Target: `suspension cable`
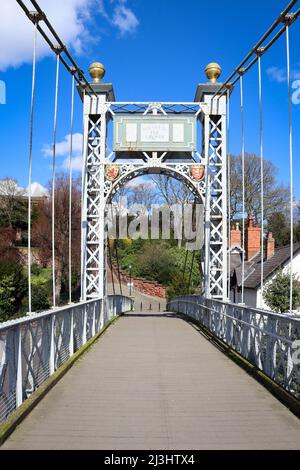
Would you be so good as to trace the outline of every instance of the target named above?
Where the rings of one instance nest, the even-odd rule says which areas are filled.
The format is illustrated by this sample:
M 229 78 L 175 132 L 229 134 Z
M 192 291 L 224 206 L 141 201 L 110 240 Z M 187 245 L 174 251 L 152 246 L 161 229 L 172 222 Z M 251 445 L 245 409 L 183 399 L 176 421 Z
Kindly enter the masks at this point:
M 75 80 L 82 88 L 88 90 L 86 91 L 91 97 L 91 94 L 97 96 L 91 85 L 86 78 L 83 71 L 78 67 L 75 61 L 62 41 L 54 29 L 46 15 L 35 0 L 30 0 L 33 6 L 37 10 L 34 12 L 30 11 L 27 7 L 22 0 L 16 0 L 19 5 L 31 22 L 35 23 L 35 16 L 38 16 L 40 20 L 42 20 L 50 32 L 52 37 L 54 37 L 57 43 L 61 50 L 61 54 L 63 54 L 67 57 L 65 58 L 60 55 L 60 60 L 65 67 L 69 73 L 74 74 Z M 42 26 L 38 24 L 37 29 L 52 51 L 56 53 L 56 49 L 57 47 L 50 38 L 48 34 L 44 30 Z
M 55 284 L 56 278 L 56 274 L 55 251 L 55 188 L 56 166 L 56 144 L 57 122 L 58 93 L 59 75 L 59 66 L 60 62 L 59 58 L 59 54 L 57 54 L 56 67 L 55 97 L 54 106 L 54 115 L 53 138 L 53 148 L 52 171 L 52 224 L 52 277 L 53 299 L 53 307 L 56 307 L 56 288 Z
M 263 49 L 263 54 L 283 35 L 285 31 L 285 27 L 282 27 L 269 42 L 263 48 L 262 47 L 265 42 L 288 15 L 290 24 L 294 23 L 300 15 L 300 8 L 294 13 L 288 13 L 299 0 L 291 0 L 282 13 L 279 15 L 275 21 L 255 46 L 251 50 L 243 60 L 234 70 L 228 78 L 220 87 L 217 92 L 213 95 L 212 100 L 218 95 L 219 99 L 226 91 L 226 86 L 231 82 L 233 86 L 239 79 L 240 72 L 244 69 L 244 72 L 248 71 L 258 60 L 257 52 L 259 48 Z M 248 65 L 249 59 L 251 62 Z M 252 60 L 251 59 L 254 56 Z
M 75 82 L 74 73 L 72 76 L 71 105 L 70 122 L 70 137 L 69 160 L 69 241 L 68 239 L 69 245 L 69 303 L 72 303 L 72 202 L 73 176 L 72 172 L 73 142 L 73 138 L 74 116 L 74 102 Z
M 120 294 L 123 295 L 122 288 L 121 279 L 119 263 L 119 259 L 117 243 L 117 238 L 116 240 L 115 246 L 115 250 L 117 265 L 118 276 L 119 284 Z
M 110 262 L 110 266 L 112 281 L 113 292 L 115 296 L 115 287 L 113 270 L 112 257 L 111 249 L 110 245 L 110 241 L 109 237 L 107 241 L 108 247 L 108 251 Z M 110 201 L 110 209 L 111 219 L 112 227 L 114 224 L 114 216 L 112 198 Z M 116 243 L 116 238 L 114 241 L 114 246 Z
M 227 92 L 227 149 L 227 164 L 228 178 L 227 176 L 228 182 L 228 297 L 230 301 L 231 281 L 231 277 L 230 279 L 231 273 L 231 167 L 230 144 L 230 90 L 228 87 Z
M 35 22 L 33 45 L 33 54 L 32 77 L 31 106 L 30 115 L 30 128 L 29 151 L 28 174 L 28 313 L 31 314 L 32 312 L 32 301 L 31 278 L 31 266 L 32 262 L 31 249 L 31 227 L 32 205 L 32 196 L 31 192 L 32 178 L 32 164 L 33 142 L 34 111 L 35 97 L 36 68 L 36 56 L 37 34 L 37 25 L 38 21 Z
M 108 250 L 109 260 L 109 264 L 111 273 L 112 281 L 113 295 L 115 295 L 115 288 L 114 277 L 113 270 L 112 259 L 110 243 L 110 239 L 108 239 L 107 242 Z
M 288 99 L 288 116 L 289 138 L 289 148 L 290 182 L 290 286 L 289 307 L 290 313 L 292 313 L 293 305 L 293 263 L 294 251 L 293 247 L 294 241 L 294 236 L 293 231 L 294 225 L 293 202 L 293 195 L 294 191 L 293 184 L 293 137 L 292 120 L 291 97 L 291 82 L 290 59 L 290 47 L 289 30 L 289 26 L 290 25 L 286 24 L 286 48 L 287 70 L 287 77 Z
M 191 283 L 192 273 L 194 261 L 196 251 L 194 250 L 193 249 L 191 264 L 189 276 L 188 287 L 188 293 L 190 293 L 190 289 Z
M 260 282 L 261 286 L 261 303 L 260 307 L 262 307 L 263 292 L 264 282 L 264 157 L 263 134 L 263 109 L 262 86 L 261 58 L 260 53 L 258 56 L 258 77 L 259 99 L 259 104 L 260 138 L 260 169 L 261 203 L 261 265 L 261 278 Z
M 242 153 L 241 157 L 242 159 L 242 282 L 241 299 L 241 303 L 244 304 L 244 292 L 245 270 L 245 128 L 244 105 L 244 99 L 243 80 L 243 76 L 241 73 L 240 78 L 240 93 L 241 115 L 241 131 L 242 137 L 241 135 Z
M 182 283 L 184 283 L 185 272 L 186 270 L 187 262 L 188 250 L 186 250 L 185 257 L 184 265 L 182 275 Z

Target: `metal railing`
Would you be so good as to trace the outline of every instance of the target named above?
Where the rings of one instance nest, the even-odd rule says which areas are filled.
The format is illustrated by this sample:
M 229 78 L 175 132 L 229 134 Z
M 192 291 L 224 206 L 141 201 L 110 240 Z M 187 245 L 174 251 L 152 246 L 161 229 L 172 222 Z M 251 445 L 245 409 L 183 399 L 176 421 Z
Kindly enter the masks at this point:
M 167 307 L 168 311 L 179 313 L 191 318 L 197 322 L 263 372 L 271 379 L 285 389 L 300 401 L 300 349 L 299 345 L 300 333 L 300 317 L 274 313 L 210 299 L 199 296 L 182 296 L 169 301 Z
M 78 303 L 6 322 L 0 324 L 0 423 L 4 422 L 7 418 L 18 406 L 68 359 L 90 339 L 94 336 L 115 316 L 131 309 L 132 301 L 127 297 L 119 295 L 107 297 L 105 308 L 101 299 Z

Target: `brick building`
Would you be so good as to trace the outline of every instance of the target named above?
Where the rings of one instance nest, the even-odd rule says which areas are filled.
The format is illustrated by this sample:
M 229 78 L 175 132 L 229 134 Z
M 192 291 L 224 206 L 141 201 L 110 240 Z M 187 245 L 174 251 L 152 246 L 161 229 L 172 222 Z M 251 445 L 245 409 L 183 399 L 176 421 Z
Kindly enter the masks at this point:
M 265 304 L 261 290 L 261 227 L 254 225 L 253 218 L 249 215 L 245 235 L 245 248 L 244 303 L 250 307 L 268 309 L 270 308 Z M 271 282 L 276 276 L 281 269 L 286 273 L 290 273 L 291 264 L 290 259 L 290 244 L 276 249 L 276 242 L 271 231 L 266 236 L 264 251 L 264 286 Z M 242 268 L 242 234 L 238 223 L 231 229 L 230 250 L 231 290 L 230 295 L 230 299 L 236 303 L 241 302 Z M 300 243 L 295 243 L 294 248 L 293 273 L 300 280 Z

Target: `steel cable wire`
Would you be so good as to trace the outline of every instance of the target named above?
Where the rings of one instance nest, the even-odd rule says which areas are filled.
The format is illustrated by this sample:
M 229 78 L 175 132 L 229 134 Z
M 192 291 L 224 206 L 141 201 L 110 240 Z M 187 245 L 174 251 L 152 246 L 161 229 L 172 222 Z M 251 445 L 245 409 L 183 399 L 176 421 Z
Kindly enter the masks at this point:
M 294 190 L 293 179 L 293 136 L 292 119 L 291 96 L 291 80 L 290 57 L 290 43 L 289 30 L 289 26 L 287 23 L 286 28 L 286 42 L 287 80 L 288 102 L 288 117 L 289 139 L 289 155 L 290 177 L 290 239 L 290 281 L 289 304 L 289 310 L 292 314 L 293 302 L 293 255 L 294 257 L 293 248 L 294 240 L 293 227 L 294 223 L 293 204 L 293 194 Z
M 245 127 L 244 104 L 244 96 L 243 81 L 243 77 L 241 73 L 240 78 L 240 95 L 241 117 L 241 139 L 242 153 L 241 157 L 242 161 L 242 268 L 241 291 L 241 303 L 244 304 L 244 292 L 245 270 Z
M 32 195 L 31 191 L 32 179 L 32 164 L 33 142 L 34 111 L 35 99 L 36 70 L 36 56 L 37 34 L 37 21 L 36 21 L 34 30 L 33 51 L 32 78 L 31 104 L 30 117 L 30 128 L 29 151 L 28 174 L 28 313 L 31 314 L 32 312 L 32 300 L 31 277 L 31 266 L 32 262 L 31 249 L 31 226 L 32 204 Z
M 260 180 L 261 198 L 260 202 L 261 208 L 261 277 L 260 281 L 261 289 L 261 302 L 260 307 L 262 307 L 263 296 L 264 276 L 264 157 L 263 134 L 263 108 L 262 85 L 261 58 L 258 55 L 258 76 L 259 98 L 259 117 L 260 125 L 259 123 L 260 131 L 259 129 L 260 137 Z
M 228 187 L 228 297 L 230 300 L 231 282 L 230 276 L 231 272 L 231 251 L 230 253 L 231 247 L 231 168 L 230 145 L 230 90 L 228 87 L 227 92 L 227 149 L 227 155 Z
M 59 65 L 60 63 L 59 54 L 57 54 L 56 67 L 55 95 L 54 106 L 54 114 L 53 137 L 53 147 L 52 170 L 52 188 L 51 186 L 52 194 L 52 205 L 51 209 L 52 225 L 52 279 L 53 301 L 53 307 L 56 307 L 56 274 L 55 251 L 55 189 L 56 167 L 56 145 L 57 123 L 57 117 L 58 99 L 59 77 Z
M 72 172 L 73 142 L 74 115 L 74 102 L 75 82 L 74 73 L 72 76 L 71 105 L 70 120 L 70 137 L 69 160 L 69 238 L 68 242 L 69 246 L 68 245 L 69 253 L 69 292 L 69 303 L 73 302 L 72 301 L 72 196 L 73 176 Z

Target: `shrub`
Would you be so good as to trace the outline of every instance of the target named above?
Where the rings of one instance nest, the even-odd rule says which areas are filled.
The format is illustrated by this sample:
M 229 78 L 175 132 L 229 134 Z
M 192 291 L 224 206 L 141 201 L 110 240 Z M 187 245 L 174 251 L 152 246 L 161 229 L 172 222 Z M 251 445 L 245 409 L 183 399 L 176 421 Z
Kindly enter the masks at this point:
M 31 288 L 31 306 L 32 312 L 37 312 L 49 309 L 51 305 L 49 298 L 49 288 L 47 285 L 39 284 L 37 285 L 33 284 Z M 29 309 L 28 294 L 24 299 L 22 304 L 22 313 L 25 314 Z
M 41 265 L 40 267 L 37 263 L 33 263 L 31 266 L 31 271 L 32 275 L 39 276 L 41 274 L 42 270 Z
M 183 273 L 178 272 L 174 272 L 171 277 L 171 281 L 168 287 L 167 286 L 166 294 L 168 299 L 171 299 L 178 296 L 185 295 L 193 294 L 196 290 L 191 286 L 189 286 L 189 277 L 186 273 L 183 277 Z
M 46 285 L 35 285 L 37 286 L 32 286 L 32 309 L 35 313 L 36 312 L 49 309 L 50 308 L 50 304 L 48 290 Z
M 9 319 L 13 315 L 15 308 L 15 302 L 16 288 L 13 275 L 5 275 L 0 281 L 0 321 L 5 321 Z
M 18 310 L 20 306 L 26 291 L 26 278 L 24 275 L 22 267 L 19 263 L 15 262 L 16 263 L 1 262 L 0 265 L 0 321 L 5 321 L 12 317 Z
M 287 274 L 285 274 L 281 271 L 270 284 L 265 287 L 263 297 L 269 308 L 276 312 L 283 313 L 289 312 L 290 304 L 290 276 Z M 293 310 L 297 310 L 300 306 L 300 287 L 295 279 L 293 279 L 293 293 L 292 306 Z
M 144 251 L 138 255 L 137 260 L 137 267 L 138 275 L 147 279 L 150 280 L 156 281 L 166 286 L 170 281 L 171 273 L 175 271 L 175 264 L 169 251 L 167 246 L 163 243 L 148 243 L 145 247 Z

